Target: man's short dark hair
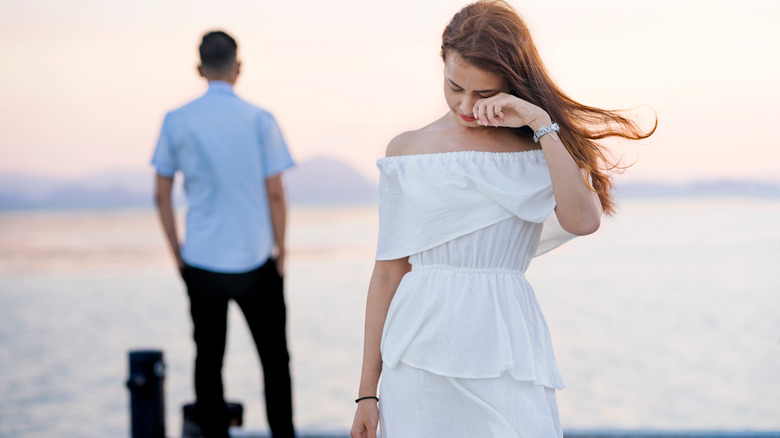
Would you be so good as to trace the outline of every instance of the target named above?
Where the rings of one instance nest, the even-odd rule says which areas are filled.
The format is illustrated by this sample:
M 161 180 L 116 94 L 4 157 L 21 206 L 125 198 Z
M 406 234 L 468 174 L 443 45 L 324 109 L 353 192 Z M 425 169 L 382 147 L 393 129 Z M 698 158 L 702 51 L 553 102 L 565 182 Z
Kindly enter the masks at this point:
M 205 34 L 202 39 L 199 49 L 201 64 L 204 68 L 212 70 L 219 70 L 228 66 L 236 59 L 237 49 L 236 41 L 226 33 L 222 31 L 213 31 Z

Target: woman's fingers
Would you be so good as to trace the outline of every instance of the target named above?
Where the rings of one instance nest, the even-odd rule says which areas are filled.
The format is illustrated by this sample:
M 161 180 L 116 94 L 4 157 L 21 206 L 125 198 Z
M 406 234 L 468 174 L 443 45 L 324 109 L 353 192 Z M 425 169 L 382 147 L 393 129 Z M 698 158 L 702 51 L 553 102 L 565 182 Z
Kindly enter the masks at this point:
M 480 99 L 475 102 L 473 109 L 473 113 L 477 123 L 480 125 L 486 125 L 485 110 L 484 103 L 485 99 Z
M 365 406 L 358 406 L 358 407 L 350 434 L 351 438 L 377 438 L 377 429 L 379 421 L 379 415 L 378 408 L 375 404 L 371 406 L 364 402 Z
M 496 103 L 487 101 L 485 104 L 485 117 L 487 124 L 487 126 L 491 126 L 495 127 L 499 126 L 497 123 L 497 118 L 495 108 Z
M 515 128 L 524 126 L 531 122 L 538 114 L 542 113 L 546 114 L 543 109 L 536 106 L 513 95 L 504 93 L 500 93 L 491 97 L 477 100 L 474 105 L 473 111 L 478 124 L 483 126 L 506 127 L 510 127 Z
M 484 107 L 481 103 L 481 100 L 476 102 L 473 108 L 473 114 L 478 124 L 483 125 L 485 124 L 485 111 Z
M 350 432 L 350 438 L 376 438 L 376 432 L 374 432 L 374 436 L 370 435 L 370 428 L 368 428 L 364 425 L 359 426 L 355 425 Z
M 493 125 L 497 127 L 504 126 L 502 106 L 500 103 L 493 103 L 491 106 L 493 110 L 489 113 L 492 114 L 492 118 L 490 120 Z
M 478 100 L 474 106 L 474 115 L 477 120 L 478 124 L 485 126 L 491 126 L 498 127 L 507 126 L 506 120 L 504 118 L 504 107 L 509 103 L 507 97 L 512 98 L 512 96 L 502 93 L 501 94 L 488 98 Z

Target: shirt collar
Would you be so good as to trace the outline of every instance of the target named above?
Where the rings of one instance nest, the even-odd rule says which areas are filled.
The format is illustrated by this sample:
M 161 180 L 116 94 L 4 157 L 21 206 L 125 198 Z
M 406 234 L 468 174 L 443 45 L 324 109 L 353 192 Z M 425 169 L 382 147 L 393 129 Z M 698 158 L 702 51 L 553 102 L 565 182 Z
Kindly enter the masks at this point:
M 232 95 L 234 94 L 233 90 L 233 86 L 229 83 L 224 81 L 215 80 L 208 82 L 208 93 L 228 94 Z

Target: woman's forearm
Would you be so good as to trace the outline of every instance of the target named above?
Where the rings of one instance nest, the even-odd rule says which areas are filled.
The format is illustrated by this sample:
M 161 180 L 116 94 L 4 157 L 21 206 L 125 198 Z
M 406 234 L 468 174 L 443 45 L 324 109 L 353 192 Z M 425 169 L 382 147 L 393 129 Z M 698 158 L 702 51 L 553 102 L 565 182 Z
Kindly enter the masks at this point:
M 590 189 L 586 181 L 588 176 L 579 168 L 555 131 L 542 136 L 539 140 L 543 150 L 550 174 L 556 205 L 556 214 L 559 222 L 564 230 L 576 235 L 586 235 L 595 232 L 599 227 L 602 213 L 598 195 Z M 543 122 L 537 126 L 531 126 L 535 130 L 552 122 Z
M 377 261 L 370 281 L 366 306 L 363 362 L 358 397 L 375 396 L 382 366 L 380 347 L 382 332 L 390 303 L 402 278 L 411 268 L 407 258 L 389 261 Z

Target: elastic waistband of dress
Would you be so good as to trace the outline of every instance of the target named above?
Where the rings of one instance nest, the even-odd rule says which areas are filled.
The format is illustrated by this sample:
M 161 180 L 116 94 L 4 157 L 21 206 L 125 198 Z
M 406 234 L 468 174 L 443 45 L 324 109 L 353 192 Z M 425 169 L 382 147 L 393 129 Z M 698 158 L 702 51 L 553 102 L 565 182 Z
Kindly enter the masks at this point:
M 494 274 L 513 275 L 524 276 L 524 272 L 516 269 L 500 268 L 472 268 L 443 264 L 412 264 L 412 271 L 445 271 L 458 273 L 477 274 Z

